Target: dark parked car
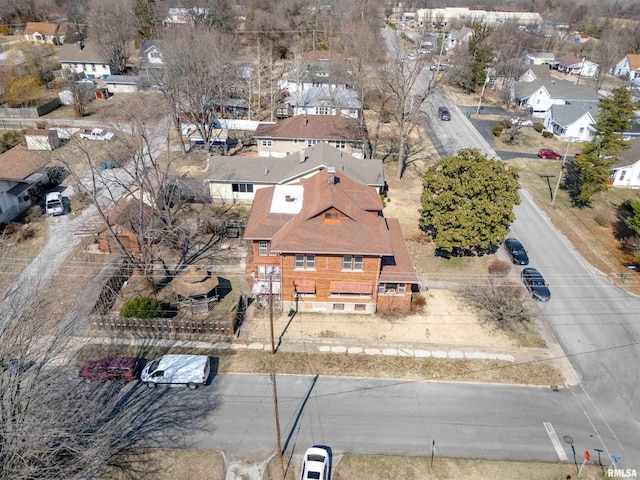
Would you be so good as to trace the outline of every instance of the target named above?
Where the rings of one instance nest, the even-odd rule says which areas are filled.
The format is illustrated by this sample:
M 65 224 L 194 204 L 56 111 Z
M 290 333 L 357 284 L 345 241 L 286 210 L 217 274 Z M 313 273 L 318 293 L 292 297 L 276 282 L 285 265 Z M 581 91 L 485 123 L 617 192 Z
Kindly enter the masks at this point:
M 448 109 L 442 106 L 438 108 L 438 114 L 441 120 L 446 121 L 450 121 L 451 119 L 450 113 Z
M 550 291 L 546 282 L 541 274 L 534 268 L 524 268 L 521 274 L 521 278 L 524 284 L 529 291 L 534 300 L 544 302 L 550 300 Z
M 562 156 L 556 152 L 551 149 L 547 149 L 545 148 L 538 151 L 538 157 L 548 159 L 560 159 Z
M 504 245 L 511 258 L 513 263 L 519 265 L 528 265 L 529 259 L 526 251 L 520 241 L 514 238 L 508 238 L 504 241 Z
M 138 358 L 130 357 L 109 357 L 96 361 L 88 361 L 82 368 L 79 373 L 80 378 L 106 381 L 109 380 L 117 380 L 130 381 L 139 377 L 143 363 Z

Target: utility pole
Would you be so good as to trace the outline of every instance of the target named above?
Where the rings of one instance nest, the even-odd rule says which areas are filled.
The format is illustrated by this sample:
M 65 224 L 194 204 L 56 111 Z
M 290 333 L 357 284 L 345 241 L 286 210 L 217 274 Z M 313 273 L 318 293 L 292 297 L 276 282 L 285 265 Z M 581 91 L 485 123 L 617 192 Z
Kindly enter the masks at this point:
M 551 204 L 553 205 L 555 201 L 559 187 L 562 177 L 563 171 L 567 156 L 570 143 L 568 140 L 564 155 L 562 160 L 561 167 L 558 177 L 558 181 L 557 181 L 552 200 Z
M 275 346 L 274 332 L 273 313 L 273 265 L 270 270 L 269 281 L 269 312 L 270 322 L 271 344 L 271 351 L 272 355 L 276 353 Z
M 278 408 L 277 395 L 276 376 L 275 371 L 272 371 L 271 376 L 271 381 L 273 389 L 274 404 L 275 412 L 276 431 L 277 437 L 277 448 L 282 470 L 282 476 L 283 480 L 285 480 L 285 471 L 283 455 L 281 444 L 281 437 L 279 417 L 279 412 Z

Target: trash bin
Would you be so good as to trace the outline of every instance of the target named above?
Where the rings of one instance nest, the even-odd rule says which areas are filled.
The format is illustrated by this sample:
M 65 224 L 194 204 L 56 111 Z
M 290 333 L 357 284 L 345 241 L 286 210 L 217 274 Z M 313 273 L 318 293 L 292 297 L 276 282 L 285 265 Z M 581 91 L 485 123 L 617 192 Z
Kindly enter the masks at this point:
M 467 118 L 471 118 L 471 113 L 472 112 L 468 111 L 466 113 Z

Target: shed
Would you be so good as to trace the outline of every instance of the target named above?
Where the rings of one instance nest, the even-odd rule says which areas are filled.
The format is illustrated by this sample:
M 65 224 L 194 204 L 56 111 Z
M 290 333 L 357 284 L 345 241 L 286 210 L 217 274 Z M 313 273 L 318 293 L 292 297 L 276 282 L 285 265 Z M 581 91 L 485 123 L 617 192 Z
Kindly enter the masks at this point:
M 30 129 L 25 132 L 25 138 L 28 151 L 29 150 L 52 150 L 59 147 L 61 143 L 57 130 L 41 129 Z
M 107 88 L 110 93 L 130 93 L 138 91 L 139 76 L 113 75 L 109 75 L 103 80 L 106 84 Z

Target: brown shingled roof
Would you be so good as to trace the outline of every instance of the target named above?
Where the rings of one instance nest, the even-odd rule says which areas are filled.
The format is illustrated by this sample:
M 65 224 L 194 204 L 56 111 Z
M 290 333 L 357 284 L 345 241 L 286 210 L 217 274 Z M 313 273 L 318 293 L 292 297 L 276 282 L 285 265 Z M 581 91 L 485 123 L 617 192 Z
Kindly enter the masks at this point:
M 412 263 L 410 256 L 400 225 L 399 220 L 394 218 L 387 218 L 387 224 L 393 249 L 393 257 L 383 257 L 379 281 L 385 283 L 394 283 L 392 282 L 418 284 L 419 282 Z
M 26 35 L 32 35 L 36 33 L 40 33 L 44 35 L 48 35 L 52 36 L 57 34 L 56 33 L 61 24 L 57 24 L 45 22 L 28 22 L 23 32 Z
M 270 210 L 275 187 L 264 188 L 257 191 L 245 232 L 245 238 L 271 240 L 272 251 L 289 252 L 381 255 L 392 255 L 393 251 L 384 217 L 380 213 L 382 209 L 382 202 L 374 188 L 354 182 L 346 176 L 339 173 L 332 174 L 335 182 L 330 181 L 332 175 L 326 169 L 299 183 L 304 187 L 303 203 L 299 214 L 271 214 Z M 338 222 L 325 223 L 324 212 L 342 212 Z
M 297 115 L 295 116 L 281 120 L 274 124 L 260 124 L 256 130 L 253 138 L 292 139 L 344 140 L 349 141 L 362 141 L 366 136 L 366 130 L 362 127 L 357 119 L 336 115 Z
M 640 54 L 629 54 L 627 55 L 629 60 L 631 70 L 635 71 L 636 70 L 640 70 Z
M 50 162 L 47 158 L 33 151 L 28 150 L 24 145 L 18 145 L 0 155 L 0 178 L 14 180 L 23 180 L 44 167 Z

